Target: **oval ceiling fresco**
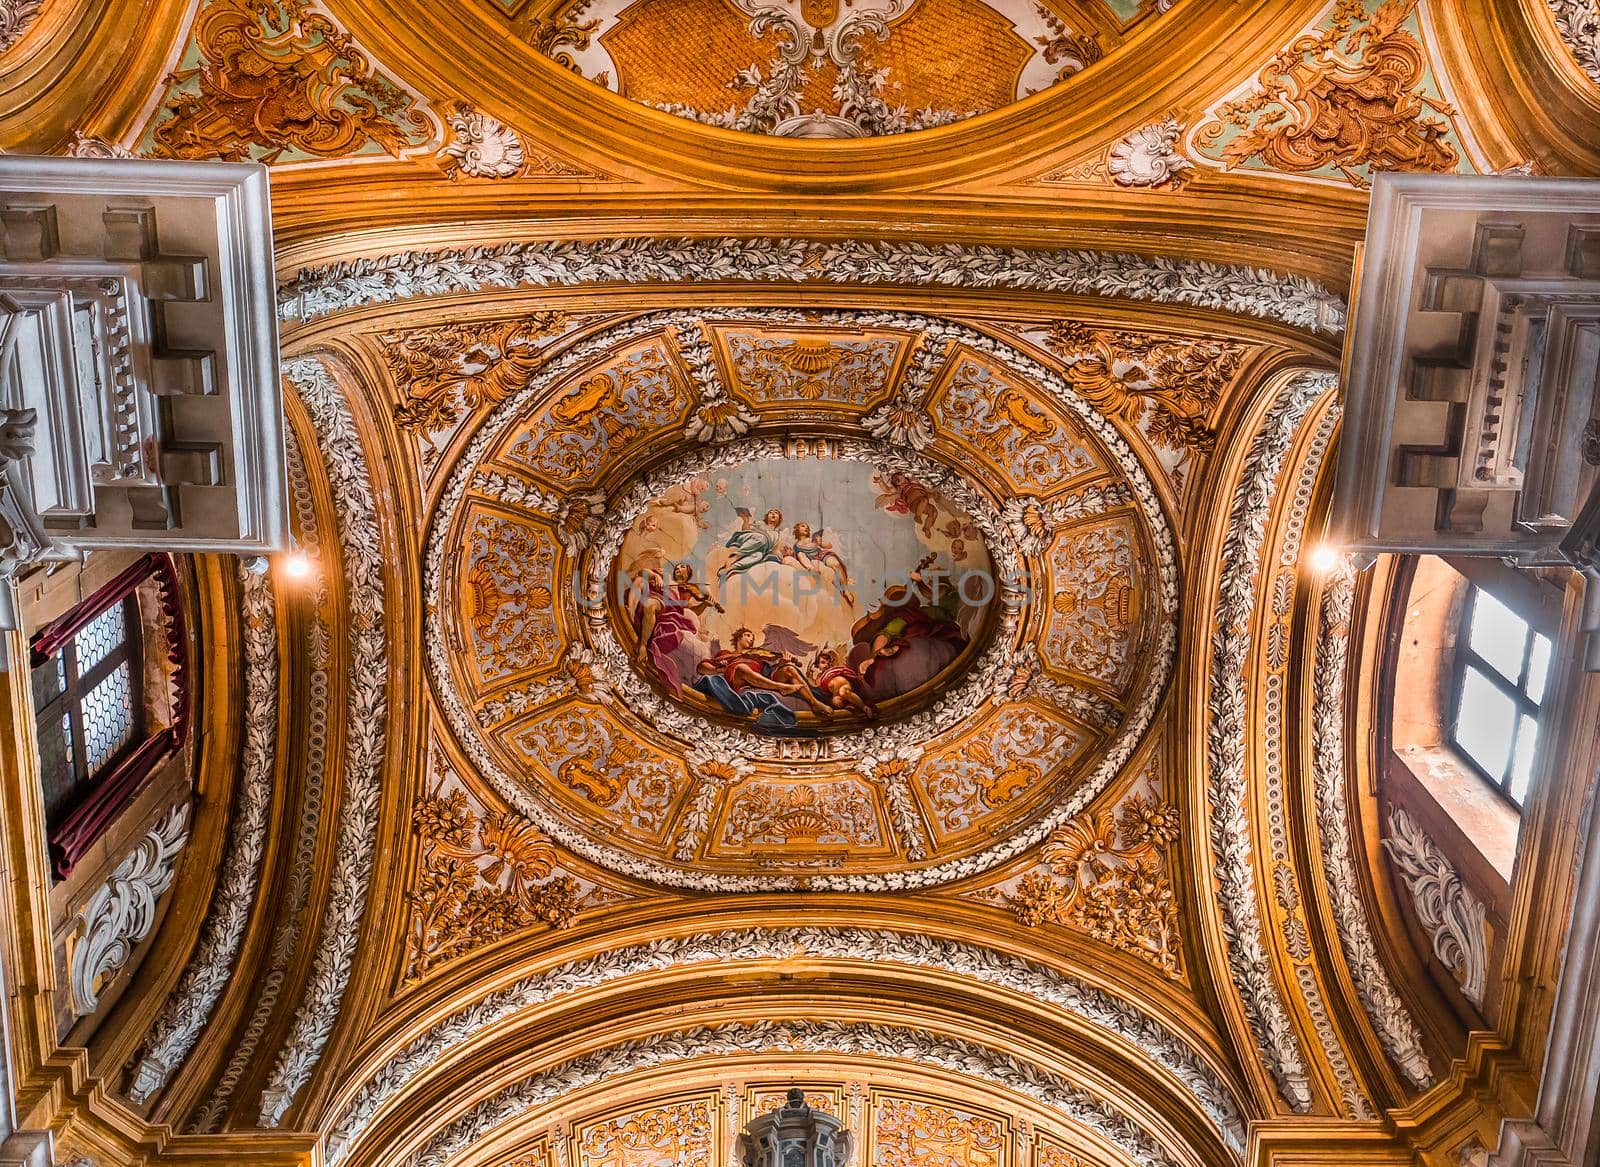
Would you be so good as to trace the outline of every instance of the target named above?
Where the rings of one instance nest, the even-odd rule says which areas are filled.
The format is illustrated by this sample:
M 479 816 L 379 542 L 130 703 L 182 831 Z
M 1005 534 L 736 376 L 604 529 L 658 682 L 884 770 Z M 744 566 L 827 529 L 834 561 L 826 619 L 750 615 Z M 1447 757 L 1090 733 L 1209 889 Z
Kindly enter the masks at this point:
M 533 0 L 483 0 L 513 16 L 513 28 L 527 31 L 537 48 L 595 83 L 660 110 L 722 128 L 797 138 L 848 138 L 904 133 L 957 122 L 1049 88 L 1099 61 L 1144 20 L 1170 8 L 1174 0 Z
M 452 467 L 429 530 L 427 650 L 433 682 L 459 745 L 501 797 L 569 847 L 616 872 L 680 886 L 713 889 L 922 886 L 972 874 L 1007 859 L 1083 808 L 1125 765 L 1149 727 L 1171 663 L 1177 601 L 1173 539 L 1144 468 L 1111 422 L 1025 353 L 965 326 L 909 314 L 745 310 L 657 313 L 614 326 L 554 356 L 490 415 Z
M 970 661 L 988 630 L 998 586 L 983 534 L 963 507 L 913 473 L 857 461 L 756 455 L 712 476 L 690 476 L 651 497 L 624 537 L 613 577 L 613 624 L 650 680 L 687 708 L 761 732 L 801 737 L 893 718 L 896 710 L 917 708 Z

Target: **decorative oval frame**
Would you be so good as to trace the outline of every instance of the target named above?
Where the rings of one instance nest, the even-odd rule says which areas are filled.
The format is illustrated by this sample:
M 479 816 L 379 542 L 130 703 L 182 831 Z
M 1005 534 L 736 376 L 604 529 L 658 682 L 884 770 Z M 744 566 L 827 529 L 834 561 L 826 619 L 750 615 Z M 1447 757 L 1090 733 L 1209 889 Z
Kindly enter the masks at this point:
M 785 758 L 785 743 L 800 740 L 824 742 L 839 754 L 876 755 L 921 745 L 926 740 L 954 729 L 987 700 L 997 680 L 1017 665 L 1022 592 L 1009 583 L 1035 575 L 998 509 L 958 471 L 939 461 L 874 440 L 828 439 L 832 460 L 871 463 L 913 474 L 963 508 L 982 532 L 1001 587 L 996 590 L 1001 610 L 988 642 L 927 708 L 887 723 L 825 737 L 793 739 L 753 733 L 705 719 L 666 698 L 637 673 L 594 597 L 605 595 L 619 549 L 629 529 L 655 495 L 686 478 L 730 467 L 753 457 L 784 457 L 789 440 L 754 436 L 684 455 L 638 478 L 616 508 L 609 510 L 607 535 L 585 551 L 584 579 L 591 618 L 585 624 L 609 684 L 630 711 L 664 734 L 692 748 L 762 760 Z
M 484 456 L 531 407 L 565 378 L 629 339 L 676 326 L 696 324 L 716 309 L 678 309 L 648 313 L 620 323 L 563 351 L 485 418 L 452 466 L 428 523 L 424 562 L 424 648 L 429 676 L 457 744 L 498 796 L 572 852 L 618 875 L 685 890 L 724 892 L 811 890 L 861 892 L 907 890 L 934 886 L 979 874 L 1020 854 L 1087 807 L 1131 758 L 1153 721 L 1175 661 L 1179 579 L 1175 544 L 1168 519 L 1145 467 L 1112 422 L 1079 396 L 1061 376 L 1005 342 L 965 325 L 921 313 L 832 311 L 824 318 L 859 325 L 877 324 L 912 330 L 989 355 L 1052 396 L 1104 447 L 1124 482 L 1153 545 L 1159 610 L 1145 689 L 1089 771 L 1053 810 L 985 849 L 959 857 L 893 871 L 843 873 L 739 874 L 696 871 L 627 852 L 567 824 L 557 804 L 500 766 L 456 686 L 449 660 L 449 637 L 443 625 L 446 550 L 455 519 Z M 787 318 L 786 309 L 735 309 L 743 319 Z M 563 500 L 536 489 L 528 494 L 557 513 Z M 971 666 L 959 690 L 979 677 L 985 657 Z M 1003 546 L 1016 546 L 1009 532 L 1006 542 L 989 545 L 998 565 Z M 624 660 L 621 674 L 648 688 Z M 634 479 L 634 491 L 653 481 L 649 472 Z M 608 556 L 593 560 L 609 566 Z M 948 702 L 954 689 L 939 698 Z

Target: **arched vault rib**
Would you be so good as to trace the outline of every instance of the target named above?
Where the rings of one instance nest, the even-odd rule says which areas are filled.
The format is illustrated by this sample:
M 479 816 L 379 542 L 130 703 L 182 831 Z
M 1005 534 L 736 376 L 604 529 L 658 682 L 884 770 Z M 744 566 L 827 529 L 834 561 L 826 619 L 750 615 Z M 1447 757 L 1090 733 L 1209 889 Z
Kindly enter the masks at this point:
M 1339 1017 L 1364 1017 L 1378 1046 L 1421 1088 L 1434 1081 L 1416 1026 L 1376 957 L 1362 906 L 1352 893 L 1350 840 L 1344 817 L 1344 628 L 1339 616 L 1340 580 L 1330 580 L 1324 604 L 1331 604 L 1303 635 L 1321 638 L 1312 685 L 1314 747 L 1302 754 L 1288 715 L 1295 593 L 1317 488 L 1339 415 L 1332 374 L 1303 372 L 1281 379 L 1243 458 L 1220 552 L 1219 597 L 1209 663 L 1210 680 L 1205 710 L 1210 831 L 1227 964 L 1254 1044 L 1293 1109 L 1307 1111 L 1315 1105 L 1314 1081 L 1326 1081 L 1353 1117 L 1372 1117 L 1375 1091 L 1353 1063 Z M 1302 871 L 1288 835 L 1294 820 L 1287 803 L 1302 793 L 1315 806 L 1310 818 L 1321 837 L 1306 852 L 1321 857 L 1322 871 Z M 1339 954 L 1343 968 L 1321 967 L 1310 934 L 1320 926 L 1323 895 L 1336 930 L 1325 948 Z M 1236 679 L 1257 676 L 1260 693 Z M 1302 761 L 1308 770 L 1303 779 L 1290 771 Z
M 1087 1061 L 1072 1052 L 967 1012 L 970 1004 L 918 1005 L 874 1000 L 808 984 L 803 1001 L 717 985 L 718 1012 L 696 1025 L 693 986 L 680 983 L 688 995 L 680 1002 L 659 986 L 650 994 L 653 1007 L 617 1001 L 612 1020 L 598 1020 L 591 1009 L 580 1022 L 562 1009 L 545 1018 L 545 1033 L 535 1036 L 524 1026 L 496 1031 L 492 1045 L 480 1042 L 439 1066 L 343 1160 L 353 1167 L 402 1162 L 412 1167 L 447 1167 L 480 1143 L 494 1143 L 509 1127 L 534 1120 L 539 1112 L 601 1082 L 662 1067 L 682 1069 L 704 1059 L 759 1055 L 774 1057 L 840 1055 L 978 1079 L 1049 1109 L 1132 1164 L 1171 1167 L 1228 1167 L 1239 1160 L 1204 1128 L 1182 1118 L 1160 1086 L 1114 1055 Z
M 1200 1049 L 1177 1030 L 1135 1004 L 1074 977 L 977 945 L 885 928 L 795 927 L 727 930 L 620 947 L 589 958 L 566 961 L 463 1004 L 401 1045 L 392 1041 L 382 1062 L 371 1062 L 351 1079 L 327 1122 L 330 1165 L 343 1163 L 379 1117 L 457 1052 L 491 1031 L 529 1023 L 537 1012 L 570 1004 L 587 992 L 646 974 L 708 966 L 750 965 L 753 969 L 796 956 L 848 965 L 861 961 L 935 972 L 1021 994 L 1090 1027 L 1126 1056 L 1151 1062 L 1182 1090 L 1213 1126 L 1218 1140 L 1239 1156 L 1244 1152 L 1244 1115 L 1233 1088 Z
M 306 356 L 286 366 L 286 375 L 295 385 L 312 418 L 339 509 L 339 533 L 343 566 L 349 583 L 351 669 L 340 809 L 338 855 L 319 933 L 317 958 L 287 1039 L 261 1099 L 261 1122 L 275 1127 L 312 1074 L 337 1019 L 356 952 L 375 853 L 380 773 L 386 744 L 389 647 L 383 617 L 385 599 L 381 544 L 366 457 L 347 402 L 325 361 Z

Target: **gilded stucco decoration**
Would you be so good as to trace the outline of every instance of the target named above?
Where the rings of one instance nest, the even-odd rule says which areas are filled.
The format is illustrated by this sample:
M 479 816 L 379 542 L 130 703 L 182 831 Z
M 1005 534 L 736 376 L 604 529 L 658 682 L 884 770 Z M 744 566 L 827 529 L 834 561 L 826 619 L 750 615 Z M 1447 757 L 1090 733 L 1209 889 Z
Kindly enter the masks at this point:
M 1362 1002 L 1386 1051 L 1418 1088 L 1429 1088 L 1436 1080 L 1418 1025 L 1377 955 L 1372 921 L 1360 896 L 1348 816 L 1352 783 L 1345 747 L 1346 691 L 1355 582 L 1348 565 L 1340 565 L 1329 577 L 1321 597 L 1315 682 L 1314 739 L 1316 754 L 1315 782 L 1325 875 L 1346 960 Z
M 691 1067 L 701 1060 L 793 1055 L 855 1061 L 888 1070 L 897 1064 L 943 1070 L 1019 1097 L 1066 1131 L 1089 1131 L 1129 1161 L 1152 1167 L 1177 1167 L 1179 1162 L 1164 1131 L 1107 1099 L 1070 1083 L 1053 1070 L 970 1040 L 951 1039 L 900 1026 L 821 1022 L 739 1022 L 692 1027 L 630 1040 L 550 1065 L 450 1119 L 429 1117 L 426 1141 L 404 1161 L 408 1167 L 445 1167 L 497 1131 L 528 1119 L 558 1102 L 622 1075 L 660 1067 Z M 877 1163 L 905 1163 L 905 1151 L 925 1157 L 975 1150 L 994 1159 L 945 1158 L 964 1167 L 999 1167 L 1012 1161 L 1011 1123 L 998 1115 L 918 1097 L 902 1098 L 875 1092 L 870 1145 L 890 1148 L 889 1157 L 875 1156 Z M 673 1124 L 693 1140 L 699 1128 L 696 1104 L 690 1101 L 683 1122 L 655 1121 L 640 1137 L 669 1141 Z M 629 1127 L 629 1119 L 601 1127 L 608 1133 Z
M 240 568 L 242 623 L 244 629 L 246 729 L 232 825 L 218 890 L 204 924 L 197 953 L 152 1024 L 133 1065 L 127 1094 L 136 1103 L 146 1102 L 163 1085 L 193 1047 L 227 983 L 247 925 L 265 855 L 267 822 L 277 748 L 279 700 L 278 614 L 271 582 Z
M 435 118 L 417 95 L 383 72 L 321 6 L 307 0 L 202 0 L 177 68 L 170 75 L 157 112 L 137 146 L 137 153 L 157 157 L 291 163 L 369 156 L 399 157 L 433 151 L 441 136 Z
M 492 412 L 451 470 L 430 530 L 428 656 L 446 718 L 479 775 L 538 831 L 617 874 L 701 888 L 923 885 L 975 872 L 1023 849 L 1083 809 L 1119 770 L 1150 724 L 1169 664 L 1176 589 L 1170 533 L 1144 468 L 1116 425 L 1041 363 L 968 328 L 917 315 L 764 311 L 642 316 L 562 350 Z M 911 419 L 917 443 L 881 441 L 871 427 L 882 417 Z
M 627 897 L 569 870 L 557 848 L 526 821 L 509 812 L 487 809 L 472 795 L 435 745 L 429 791 L 416 805 L 413 825 L 421 845 L 420 869 L 411 896 L 408 976 L 417 980 L 444 963 L 510 935 L 533 928 L 569 929 L 584 911 L 616 903 Z
M 313 970 L 260 1100 L 261 1125 L 277 1126 L 316 1066 L 341 1009 L 359 939 L 375 857 L 369 842 L 376 829 L 388 720 L 389 645 L 384 625 L 385 586 L 372 476 L 349 404 L 326 359 L 309 355 L 285 364 L 284 370 L 312 422 L 337 509 L 338 538 L 350 609 L 346 649 L 349 661 L 346 707 L 347 739 L 340 761 L 339 846 L 317 935 L 319 939 Z
M 904 133 L 949 124 L 994 109 L 1059 83 L 1095 64 L 1137 24 L 1166 5 L 1066 5 L 1047 0 L 815 0 L 782 6 L 750 0 L 565 0 L 536 6 L 543 13 L 518 25 L 533 46 L 591 81 L 654 108 L 724 129 L 801 138 L 849 138 Z
M 501 403 L 546 359 L 547 349 L 605 318 L 546 310 L 504 320 L 451 322 L 381 334 L 382 354 L 391 382 L 401 398 L 393 406 L 393 422 L 418 440 L 424 469 L 431 472 L 466 417 Z
M 1221 168 L 1286 174 L 1366 188 L 1379 171 L 1477 172 L 1468 133 L 1429 53 L 1428 0 L 1334 0 L 1315 23 L 1272 59 L 1252 82 L 1219 104 L 1189 132 L 1188 151 L 1197 162 Z
M 1022 291 L 1189 306 L 1272 321 L 1316 334 L 1336 336 L 1345 330 L 1346 306 L 1340 296 L 1304 276 L 1282 274 L 1253 266 L 1115 252 L 858 240 L 823 243 L 783 239 L 624 238 L 593 241 L 509 242 L 491 247 L 405 251 L 304 269 L 279 286 L 279 317 L 284 322 L 309 322 L 338 312 L 420 298 L 486 290 L 609 284 L 639 285 L 732 283 L 833 284 L 858 287 L 902 286 Z
M 43 0 L 3 0 L 0 4 L 0 52 L 4 52 L 21 39 L 38 15 L 43 5 Z
M 1576 62 L 1596 85 L 1600 85 L 1600 10 L 1592 0 L 1545 0 L 1562 40 Z
M 1279 489 L 1279 479 L 1298 430 L 1317 399 L 1336 386 L 1333 375 L 1299 372 L 1277 387 L 1278 396 L 1249 449 L 1242 478 L 1235 491 L 1226 536 L 1215 633 L 1212 638 L 1206 734 L 1206 768 L 1209 791 L 1211 845 L 1216 857 L 1216 882 L 1229 963 L 1257 1050 L 1272 1074 L 1283 1097 L 1298 1111 L 1310 1111 L 1312 1096 L 1305 1052 L 1274 974 L 1255 871 L 1255 834 L 1250 827 L 1249 700 L 1240 683 L 1256 638 L 1254 624 L 1268 518 Z
M 1290 962 L 1294 991 L 1303 1003 L 1335 1081 L 1345 1113 L 1354 1118 L 1371 1117 L 1374 1105 L 1357 1079 L 1349 1057 L 1334 1028 L 1324 983 L 1318 979 L 1307 916 L 1313 910 L 1293 861 L 1287 807 L 1291 793 L 1286 780 L 1293 722 L 1288 715 L 1293 658 L 1289 651 L 1301 555 L 1318 479 L 1341 413 L 1336 402 L 1319 413 L 1310 412 L 1303 423 L 1304 445 L 1292 473 L 1281 469 L 1279 482 L 1269 484 L 1278 493 L 1281 519 L 1273 545 L 1263 548 L 1259 585 L 1264 625 L 1258 643 L 1265 649 L 1255 671 L 1262 694 L 1258 715 L 1261 723 L 1259 785 L 1265 795 L 1265 826 L 1260 832 L 1262 862 L 1270 864 L 1270 895 L 1264 895 L 1267 920 L 1282 941 L 1277 950 Z
M 1178 928 L 1178 901 L 1169 876 L 1170 853 L 1179 836 L 1179 815 L 1165 796 L 1158 742 L 1118 801 L 1082 815 L 1051 832 L 1030 863 L 997 884 L 964 894 L 971 899 L 1005 908 L 1027 927 L 1068 926 L 1150 963 L 1172 977 L 1183 972 L 1182 949 Z
M 1085 1138 L 1040 1106 L 972 1083 L 955 1102 L 936 1079 L 862 1061 L 829 1057 L 818 1070 L 800 1075 L 805 1106 L 841 1121 L 851 1144 L 847 1162 L 880 1167 L 1087 1167 L 1116 1161 L 1116 1154 L 1087 1146 Z M 559 1111 L 563 1118 L 532 1138 L 514 1138 L 515 1156 L 493 1160 L 506 1167 L 744 1167 L 739 1135 L 745 1124 L 787 1105 L 790 1079 L 763 1077 L 745 1060 L 729 1066 L 729 1078 L 717 1085 L 710 1067 L 694 1070 L 683 1088 L 669 1093 L 635 1088 L 624 1101 L 605 1099 L 601 1091 L 584 1091 Z
M 294 836 L 294 869 L 286 889 L 286 909 L 273 930 L 265 978 L 246 1025 L 209 1097 L 187 1124 L 191 1133 L 209 1133 L 219 1126 L 291 986 L 289 968 L 297 943 L 315 920 L 310 910 L 318 835 L 324 828 L 338 753 L 330 737 L 335 644 L 332 631 L 338 620 L 334 596 L 334 580 L 327 571 L 318 571 L 309 590 L 310 611 L 300 630 L 301 641 L 289 651 L 306 662 L 306 701 L 296 744 L 303 759 L 303 811 Z M 308 466 L 298 440 L 291 435 L 287 445 L 296 537 L 312 564 L 328 563 L 327 519 L 317 513 Z M 200 1019 L 183 1017 L 199 1033 Z M 168 1008 L 180 1005 L 176 998 Z
M 1531 157 L 1550 175 L 1594 170 L 1577 62 L 1598 80 L 1593 3 L 1319 0 L 1232 6 L 1155 0 L 225 0 L 0 2 L 5 151 L 65 151 L 108 170 L 133 158 L 235 159 L 271 165 L 288 417 L 292 530 L 311 577 L 196 559 L 196 649 L 210 684 L 191 845 L 163 920 L 93 1014 L 70 1018 L 71 953 L 25 943 L 70 919 L 133 841 L 121 835 L 89 887 L 30 886 L 47 823 L 6 812 L 1 913 L 26 941 L 7 956 L 9 1039 L 25 1119 L 97 1163 L 242 1158 L 348 1167 L 730 1167 L 740 1127 L 795 1086 L 859 1136 L 858 1167 L 1187 1167 L 1289 1158 L 1430 1163 L 1491 1141 L 1502 1103 L 1534 1097 L 1550 937 L 1567 870 L 1539 849 L 1572 833 L 1574 798 L 1536 807 L 1504 899 L 1428 814 L 1391 822 L 1370 781 L 1379 592 L 1313 567 L 1339 423 L 1333 377 L 1367 190 L 1383 171 L 1486 172 Z M 141 793 L 139 829 L 174 800 Z

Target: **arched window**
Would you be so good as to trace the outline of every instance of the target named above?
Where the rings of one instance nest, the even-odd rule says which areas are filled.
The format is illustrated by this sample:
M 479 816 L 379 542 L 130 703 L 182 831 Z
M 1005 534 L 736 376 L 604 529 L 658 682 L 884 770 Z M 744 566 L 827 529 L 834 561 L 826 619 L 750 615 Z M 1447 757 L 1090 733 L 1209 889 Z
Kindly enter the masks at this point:
M 185 644 L 175 568 L 170 555 L 147 555 L 32 638 L 31 683 L 39 739 L 40 773 L 52 864 L 57 878 L 64 878 L 157 767 L 183 744 L 187 726 L 187 690 L 184 674 Z

